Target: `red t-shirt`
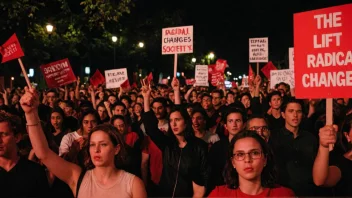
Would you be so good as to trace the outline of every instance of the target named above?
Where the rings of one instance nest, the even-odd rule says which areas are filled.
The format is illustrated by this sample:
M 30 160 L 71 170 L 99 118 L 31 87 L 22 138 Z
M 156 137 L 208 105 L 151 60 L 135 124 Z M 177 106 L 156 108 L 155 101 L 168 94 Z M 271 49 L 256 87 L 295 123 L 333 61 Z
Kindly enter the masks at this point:
M 159 183 L 162 172 L 163 167 L 162 160 L 162 152 L 157 146 L 150 138 L 149 136 L 145 136 L 144 140 L 143 141 L 143 148 L 142 152 L 146 154 L 149 154 L 150 170 L 151 180 L 156 184 L 158 184 Z
M 133 132 L 129 132 L 124 136 L 125 140 L 125 143 L 131 147 L 133 148 L 135 143 L 138 139 L 139 138 L 137 133 Z
M 159 183 L 161 176 L 163 167 L 162 160 L 162 152 L 156 144 L 151 140 L 149 136 L 145 136 L 142 147 L 142 152 L 146 154 L 149 154 L 149 160 L 150 168 L 149 166 L 150 171 L 151 179 L 155 184 L 159 184 Z M 165 126 L 158 126 L 159 130 L 160 130 L 165 133 L 168 129 L 168 123 L 166 123 Z
M 218 186 L 210 193 L 208 197 L 247 197 L 252 198 L 271 197 L 295 197 L 294 192 L 290 189 L 284 187 L 278 186 L 274 188 L 264 188 L 263 192 L 257 195 L 248 195 L 244 193 L 240 190 L 240 188 L 235 189 L 231 189 L 226 186 Z

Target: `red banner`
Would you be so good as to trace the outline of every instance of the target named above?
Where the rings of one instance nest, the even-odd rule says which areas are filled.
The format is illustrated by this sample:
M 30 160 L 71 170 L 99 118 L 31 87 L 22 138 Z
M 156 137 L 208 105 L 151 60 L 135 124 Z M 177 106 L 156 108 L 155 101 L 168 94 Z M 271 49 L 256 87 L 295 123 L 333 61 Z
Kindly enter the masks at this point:
M 249 66 L 248 80 L 248 84 L 253 84 L 251 83 L 255 80 L 254 79 L 255 76 L 251 66 L 250 64 Z
M 97 85 L 104 84 L 105 82 L 105 78 L 98 69 L 97 69 L 95 73 L 94 72 L 93 76 L 90 77 L 90 84 L 94 86 L 99 86 Z
M 294 29 L 295 81 L 296 98 L 352 98 L 352 30 L 351 26 L 352 22 L 352 4 L 345 4 L 347 5 L 338 6 L 294 14 Z
M 272 62 L 273 61 L 269 61 L 261 70 L 268 80 L 269 78 L 270 80 L 270 71 L 273 70 L 277 70 L 277 69 Z
M 70 64 L 68 58 L 61 60 L 44 65 L 40 66 L 40 68 L 45 78 L 48 87 L 50 88 L 54 88 L 61 87 L 61 86 L 69 84 L 76 81 L 76 77 L 73 72 Z
M 24 54 L 22 50 L 19 42 L 15 33 L 1 46 L 0 52 L 2 55 L 2 62 L 0 63 L 4 63 L 8 61 L 22 57 Z
M 194 85 L 196 81 L 194 80 L 196 79 L 186 79 L 186 85 Z

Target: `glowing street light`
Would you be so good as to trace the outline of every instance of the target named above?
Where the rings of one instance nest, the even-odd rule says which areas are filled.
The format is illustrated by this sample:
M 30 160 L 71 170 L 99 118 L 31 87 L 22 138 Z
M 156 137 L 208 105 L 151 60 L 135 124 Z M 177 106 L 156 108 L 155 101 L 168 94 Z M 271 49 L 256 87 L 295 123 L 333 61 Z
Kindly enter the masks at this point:
M 46 28 L 47 31 L 50 35 L 52 32 L 54 27 L 52 26 L 54 25 L 48 24 L 47 23 Z
M 144 47 L 144 43 L 143 42 L 139 42 L 138 45 L 139 48 L 143 48 Z
M 210 52 L 208 56 L 208 58 L 212 60 L 213 58 L 214 60 L 215 54 L 212 52 Z
M 112 40 L 115 44 L 116 43 L 118 39 L 117 36 L 112 36 Z
M 240 79 L 242 79 L 242 76 L 237 77 Z
M 196 62 L 196 58 L 192 58 L 191 62 L 192 61 L 194 64 Z
M 15 78 L 13 77 L 11 77 L 12 82 Z
M 170 80 L 170 76 L 168 76 L 167 79 Z
M 143 76 L 141 75 L 143 74 L 139 74 L 139 77 Z

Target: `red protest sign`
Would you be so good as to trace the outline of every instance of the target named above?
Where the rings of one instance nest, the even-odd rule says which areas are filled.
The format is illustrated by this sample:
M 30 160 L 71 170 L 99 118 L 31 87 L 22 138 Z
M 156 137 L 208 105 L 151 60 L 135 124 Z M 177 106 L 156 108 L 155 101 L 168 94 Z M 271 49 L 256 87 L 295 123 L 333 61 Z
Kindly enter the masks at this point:
M 22 57 L 24 54 L 22 50 L 19 42 L 15 33 L 1 46 L 0 52 L 2 55 L 2 62 L 0 63 L 4 63 L 8 61 Z
M 277 70 L 277 69 L 272 62 L 273 61 L 269 61 L 261 70 L 263 73 L 267 78 L 268 79 L 270 79 L 270 71 L 273 70 Z
M 346 90 L 352 90 L 352 30 L 351 26 L 352 22 L 352 4 L 339 6 L 299 13 L 294 15 L 294 40 L 295 66 L 296 98 L 338 98 L 336 97 L 347 98 L 352 97 L 352 92 Z
M 50 88 L 54 88 L 61 87 L 61 86 L 69 84 L 76 81 L 76 77 L 73 72 L 70 64 L 68 58 L 50 63 L 49 64 L 40 66 L 40 68 L 43 74 L 46 81 L 48 87 Z
M 94 86 L 98 86 L 99 85 L 105 83 L 105 78 L 98 69 L 97 69 L 95 73 L 94 72 L 93 76 L 90 77 L 90 84 Z

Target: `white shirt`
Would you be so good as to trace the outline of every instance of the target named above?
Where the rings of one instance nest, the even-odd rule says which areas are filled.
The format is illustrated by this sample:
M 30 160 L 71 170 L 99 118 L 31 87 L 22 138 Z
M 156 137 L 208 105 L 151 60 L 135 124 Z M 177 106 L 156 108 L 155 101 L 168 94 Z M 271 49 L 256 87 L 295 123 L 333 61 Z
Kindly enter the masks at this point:
M 82 137 L 83 136 L 79 135 L 76 131 L 74 132 L 69 133 L 64 136 L 63 136 L 62 140 L 60 144 L 59 151 L 59 156 L 62 156 L 63 154 L 68 153 L 70 148 L 71 148 L 73 142 L 78 139 Z

